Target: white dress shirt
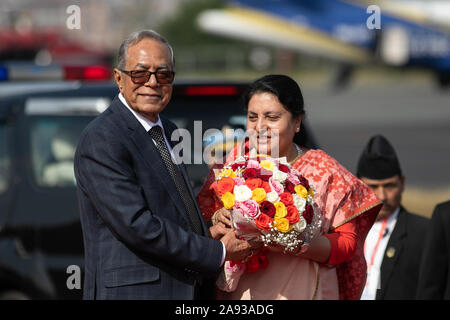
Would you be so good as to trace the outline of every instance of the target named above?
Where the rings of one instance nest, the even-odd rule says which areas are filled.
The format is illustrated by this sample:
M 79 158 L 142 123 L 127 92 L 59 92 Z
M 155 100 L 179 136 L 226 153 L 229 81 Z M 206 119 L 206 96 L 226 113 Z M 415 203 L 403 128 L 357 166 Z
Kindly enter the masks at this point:
M 163 136 L 168 149 L 173 159 L 175 160 L 175 156 L 174 155 L 171 147 L 165 135 L 164 127 L 160 118 L 159 115 L 156 123 L 151 121 L 135 111 L 128 105 L 125 99 L 121 93 L 120 92 L 118 96 L 120 100 L 130 111 L 141 124 L 147 132 L 153 127 L 157 125 L 161 127 L 162 129 Z M 156 145 L 156 141 L 152 139 L 155 145 Z
M 397 217 L 400 210 L 399 206 L 388 218 L 375 222 L 367 235 L 364 246 L 364 252 L 367 265 L 367 277 L 366 284 L 361 297 L 361 300 L 375 300 L 377 289 L 380 289 L 380 269 L 384 256 L 388 242 L 397 221 Z M 383 223 L 385 223 L 385 229 L 383 230 Z
M 165 142 L 171 155 L 173 160 L 175 160 L 175 156 L 174 155 L 171 147 L 165 135 L 164 127 L 160 118 L 158 114 L 158 119 L 156 123 L 149 120 L 138 113 L 130 107 L 121 93 L 120 92 L 118 96 L 120 100 L 120 101 L 124 104 L 141 124 L 147 132 L 154 126 L 159 125 L 162 129 L 162 131 Z M 226 250 L 225 246 L 223 242 L 221 242 L 223 247 L 223 252 L 221 264 L 222 266 L 224 262 L 226 254 Z M 152 140 L 156 146 L 156 141 Z

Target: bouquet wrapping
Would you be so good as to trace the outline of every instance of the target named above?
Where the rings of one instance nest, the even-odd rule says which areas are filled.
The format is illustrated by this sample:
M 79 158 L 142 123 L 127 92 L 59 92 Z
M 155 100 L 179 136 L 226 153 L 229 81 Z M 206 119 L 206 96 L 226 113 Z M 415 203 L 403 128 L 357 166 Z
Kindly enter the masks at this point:
M 247 261 L 227 261 L 216 283 L 220 290 L 231 292 L 236 289 L 240 276 L 245 272 L 255 272 L 268 266 L 267 253 L 269 247 L 280 247 L 285 253 L 297 252 L 302 245 L 310 243 L 320 232 L 322 222 L 320 211 L 314 203 L 315 189 L 306 178 L 288 164 L 285 158 L 273 158 L 262 155 L 240 157 L 232 162 L 226 164 L 222 169 L 214 171 L 216 180 L 211 187 L 226 209 L 230 210 L 232 226 L 240 238 L 250 241 L 261 241 L 264 245 L 262 250 Z

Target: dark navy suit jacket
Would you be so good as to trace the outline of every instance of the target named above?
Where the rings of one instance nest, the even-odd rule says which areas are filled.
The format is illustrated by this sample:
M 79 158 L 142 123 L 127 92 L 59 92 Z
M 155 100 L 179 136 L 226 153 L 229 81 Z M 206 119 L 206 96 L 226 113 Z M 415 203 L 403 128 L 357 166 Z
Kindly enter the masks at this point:
M 405 208 L 401 207 L 398 215 L 396 224 L 388 242 L 380 269 L 381 285 L 381 289 L 377 290 L 376 300 L 408 300 L 415 299 L 419 274 L 419 270 L 423 247 L 423 241 L 428 231 L 429 219 L 409 212 Z
M 424 250 L 422 258 L 419 279 L 417 294 L 417 299 L 438 300 L 450 300 L 450 201 L 437 204 L 434 210 L 430 222 L 430 229 L 424 240 Z
M 116 97 L 109 108 L 90 123 L 81 135 L 75 157 L 75 173 L 85 251 L 85 260 L 84 299 L 193 299 L 195 286 L 205 277 L 214 275 L 219 269 L 223 252 L 223 248 L 221 243 L 208 237 L 207 227 L 203 224 L 204 237 L 193 232 L 181 198 L 150 136 L 126 106 Z M 171 134 L 177 127 L 161 116 L 166 136 L 170 142 Z M 180 166 L 184 179 L 189 181 L 184 166 Z M 197 206 L 198 213 L 201 219 L 201 214 Z

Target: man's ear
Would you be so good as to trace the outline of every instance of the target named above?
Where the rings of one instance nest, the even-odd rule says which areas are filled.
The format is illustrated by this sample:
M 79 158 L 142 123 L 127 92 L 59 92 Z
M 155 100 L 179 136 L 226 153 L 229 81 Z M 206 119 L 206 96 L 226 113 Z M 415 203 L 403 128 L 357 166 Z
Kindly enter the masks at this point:
M 122 81 L 122 76 L 121 71 L 116 68 L 115 67 L 113 71 L 114 73 L 114 78 L 117 85 L 120 91 L 121 93 L 122 91 L 122 86 L 123 88 Z

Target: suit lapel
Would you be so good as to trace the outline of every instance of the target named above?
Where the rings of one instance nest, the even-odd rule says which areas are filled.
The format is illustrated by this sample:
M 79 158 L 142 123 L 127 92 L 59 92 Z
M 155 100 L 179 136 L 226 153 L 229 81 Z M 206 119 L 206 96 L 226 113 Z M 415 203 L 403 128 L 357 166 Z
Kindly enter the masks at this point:
M 189 223 L 188 218 L 185 213 L 184 205 L 177 189 L 172 179 L 171 178 L 167 179 L 170 175 L 156 147 L 152 141 L 150 136 L 139 122 L 129 110 L 122 103 L 117 97 L 111 105 L 112 111 L 118 114 L 121 120 L 124 121 L 129 131 L 130 138 L 136 146 L 138 151 L 141 155 L 145 162 L 152 172 L 152 176 L 157 179 L 159 183 L 165 187 L 177 208 L 182 214 L 183 218 Z
M 203 217 L 201 213 L 201 211 L 196 200 L 196 196 L 195 196 L 191 186 L 191 183 L 185 166 L 182 162 L 178 167 L 180 170 L 184 180 L 188 188 L 190 195 L 193 200 L 196 210 L 200 220 L 201 221 L 203 222 Z M 168 141 L 172 149 L 176 146 L 174 143 L 171 139 L 172 134 L 174 130 L 171 130 L 169 125 L 168 125 L 167 121 L 164 117 L 160 117 L 164 127 L 164 131 Z M 201 223 L 204 234 L 208 234 L 209 232 L 204 223 Z M 182 153 L 180 156 L 183 157 Z
M 404 244 L 404 240 L 406 236 L 407 232 L 406 226 L 407 220 L 406 222 L 407 217 L 405 213 L 403 208 L 401 206 L 394 229 L 389 239 L 383 258 L 382 263 L 380 268 L 381 288 L 377 294 L 377 299 L 383 299 L 385 292 L 386 286 L 390 279 L 399 257 L 401 254 Z

